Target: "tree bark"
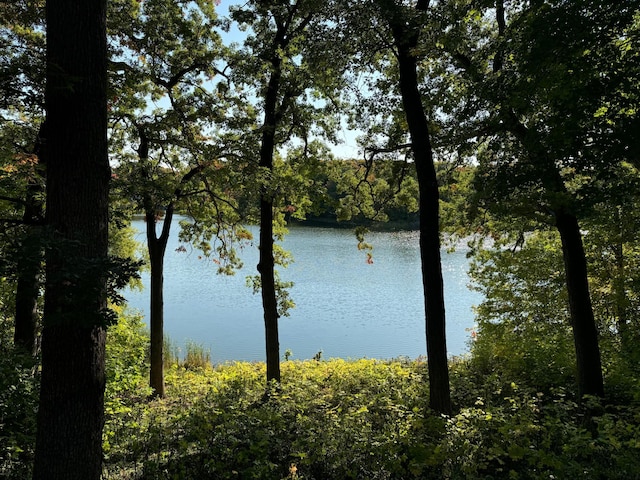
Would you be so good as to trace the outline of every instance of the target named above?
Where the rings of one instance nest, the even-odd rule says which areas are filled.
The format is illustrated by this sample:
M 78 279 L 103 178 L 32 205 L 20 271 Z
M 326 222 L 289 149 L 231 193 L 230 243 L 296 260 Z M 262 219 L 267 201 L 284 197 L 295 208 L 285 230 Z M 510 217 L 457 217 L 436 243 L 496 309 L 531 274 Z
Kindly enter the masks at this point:
M 439 224 L 439 194 L 428 123 L 422 104 L 422 100 L 418 87 L 417 60 L 414 52 L 419 35 L 402 21 L 392 21 L 392 30 L 398 53 L 397 57 L 400 76 L 400 89 L 405 113 L 410 134 L 419 187 L 421 265 L 425 303 L 425 322 L 430 388 L 430 406 L 437 412 L 449 415 L 452 411 L 450 391 L 446 339 L 444 293 L 441 262 Z
M 597 330 L 589 291 L 587 265 L 581 234 L 577 218 L 572 214 L 559 210 L 556 214 L 556 226 L 561 238 L 571 319 L 576 355 L 578 379 L 578 388 L 580 397 L 587 395 L 604 396 L 604 390 Z
M 45 325 L 42 343 L 42 361 L 43 367 L 37 430 L 35 461 L 33 476 L 34 480 L 65 479 L 71 480 L 100 479 L 102 471 L 102 432 L 104 421 L 104 395 L 105 381 L 104 370 L 106 329 L 98 326 L 87 328 L 70 325 Z M 48 302 L 45 308 L 45 323 L 47 310 L 52 303 Z
M 110 174 L 107 152 L 106 0 L 47 0 L 46 9 L 47 37 L 47 69 L 45 97 L 47 116 L 47 221 L 52 237 L 52 246 L 46 251 L 46 273 L 41 386 L 33 479 L 51 479 L 98 480 L 102 475 L 102 430 L 104 421 L 105 339 L 106 277 L 100 263 L 106 259 L 108 232 L 108 194 Z

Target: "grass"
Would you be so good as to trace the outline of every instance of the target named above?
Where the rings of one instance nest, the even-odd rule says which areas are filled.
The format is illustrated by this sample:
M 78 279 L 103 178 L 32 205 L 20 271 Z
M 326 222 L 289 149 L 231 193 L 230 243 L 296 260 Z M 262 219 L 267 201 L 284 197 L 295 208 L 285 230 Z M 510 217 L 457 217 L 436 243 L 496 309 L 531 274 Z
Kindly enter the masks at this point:
M 210 351 L 205 349 L 202 345 L 192 341 L 186 341 L 184 353 L 181 348 L 174 343 L 169 337 L 165 335 L 163 343 L 163 359 L 165 368 L 169 368 L 173 365 L 181 365 L 188 369 L 201 368 L 206 367 L 211 365 L 211 358 Z

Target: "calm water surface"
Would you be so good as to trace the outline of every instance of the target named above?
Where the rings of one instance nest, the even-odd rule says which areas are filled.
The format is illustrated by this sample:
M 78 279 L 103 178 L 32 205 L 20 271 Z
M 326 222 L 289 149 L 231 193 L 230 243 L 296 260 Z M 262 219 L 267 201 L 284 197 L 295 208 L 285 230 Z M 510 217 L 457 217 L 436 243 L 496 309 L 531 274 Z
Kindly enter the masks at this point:
M 281 353 L 290 348 L 294 359 L 312 358 L 318 351 L 323 351 L 323 358 L 392 358 L 402 356 L 413 358 L 427 354 L 424 327 L 424 312 L 417 232 L 370 233 L 366 240 L 374 245 L 373 264 L 367 263 L 365 253 L 358 251 L 353 233 L 349 230 L 306 227 L 293 227 L 282 245 L 294 255 L 294 263 L 281 271 L 281 279 L 296 283 L 289 293 L 296 304 L 289 317 L 281 317 L 279 325 Z M 243 268 L 232 277 L 216 275 L 216 264 L 200 257 L 198 251 L 185 244 L 186 252 L 177 251 L 179 225 L 175 220 L 165 259 L 165 331 L 177 346 L 191 340 L 209 349 L 214 362 L 238 360 L 264 360 L 264 331 L 260 296 L 246 286 L 246 277 L 254 274 L 258 259 L 257 229 L 253 230 L 257 241 L 242 250 Z M 480 303 L 481 295 L 468 289 L 467 262 L 463 251 L 443 254 L 448 349 L 451 355 L 459 355 L 467 350 L 473 319 L 472 306 Z M 126 292 L 129 305 L 145 314 L 148 310 L 148 289 L 141 292 Z M 144 222 L 133 222 L 140 232 L 138 240 L 144 242 Z M 149 276 L 145 272 L 142 283 L 148 288 Z

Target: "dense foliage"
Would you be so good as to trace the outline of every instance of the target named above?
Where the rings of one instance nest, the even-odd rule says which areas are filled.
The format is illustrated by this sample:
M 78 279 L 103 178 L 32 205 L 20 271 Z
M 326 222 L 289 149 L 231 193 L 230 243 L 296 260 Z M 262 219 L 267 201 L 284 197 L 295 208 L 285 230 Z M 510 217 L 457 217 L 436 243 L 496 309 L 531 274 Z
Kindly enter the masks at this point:
M 640 472 L 639 384 L 624 380 L 612 374 L 607 380 L 610 391 L 625 392 L 601 402 L 593 398 L 588 408 L 579 405 L 571 380 L 574 369 L 572 359 L 555 355 L 552 379 L 540 373 L 545 367 L 532 361 L 506 365 L 480 346 L 480 337 L 472 347 L 472 356 L 452 360 L 452 396 L 458 413 L 450 418 L 438 416 L 428 406 L 426 362 L 420 359 L 372 360 L 285 361 L 282 365 L 282 383 L 265 389 L 263 363 L 237 363 L 214 366 L 195 360 L 173 364 L 167 374 L 167 399 L 148 402 L 144 397 L 144 372 L 139 356 L 146 340 L 139 319 L 123 316 L 108 349 L 120 359 L 110 358 L 109 415 L 105 432 L 106 478 L 305 478 L 309 479 L 380 478 L 571 478 L 632 478 Z M 537 351 L 540 345 L 533 340 L 526 344 L 513 343 L 506 356 L 545 356 Z
M 486 338 L 478 337 L 469 357 L 451 361 L 452 398 L 458 413 L 449 418 L 438 415 L 428 408 L 426 364 L 422 359 L 286 361 L 282 363 L 282 383 L 265 389 L 263 363 L 238 363 L 210 366 L 202 356 L 176 362 L 167 369 L 167 396 L 149 401 L 144 353 L 149 345 L 140 317 L 122 314 L 119 323 L 111 328 L 108 346 L 106 411 L 107 421 L 103 437 L 105 479 L 240 478 L 324 479 L 497 478 L 543 479 L 554 478 L 635 479 L 640 471 L 640 385 L 637 375 L 623 379 L 616 375 L 613 363 L 606 379 L 608 391 L 619 392 L 603 401 L 591 399 L 587 409 L 579 404 L 571 380 L 573 373 L 572 360 L 555 355 L 553 365 L 540 365 L 549 356 L 532 337 L 528 343 L 507 342 L 487 331 Z M 12 352 L 3 352 L 1 368 L 4 385 L 0 399 L 0 418 L 4 427 L 0 440 L 0 472 L 4 478 L 27 479 L 33 452 L 37 379 L 28 368 L 16 368 Z M 502 358 L 485 348 L 492 338 L 501 343 Z

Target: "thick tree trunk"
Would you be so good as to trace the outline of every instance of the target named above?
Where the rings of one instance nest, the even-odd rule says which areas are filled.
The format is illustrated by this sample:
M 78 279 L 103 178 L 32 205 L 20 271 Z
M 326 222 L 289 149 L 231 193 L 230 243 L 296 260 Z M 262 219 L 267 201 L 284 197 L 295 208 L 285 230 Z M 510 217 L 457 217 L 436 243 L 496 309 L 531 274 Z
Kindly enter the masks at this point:
M 47 113 L 47 221 L 54 245 L 47 250 L 41 386 L 33 479 L 50 479 L 99 480 L 102 467 L 102 430 L 104 421 L 105 345 L 104 310 L 106 306 L 106 281 L 100 261 L 106 259 L 107 251 L 109 167 L 107 149 L 106 0 L 47 0 L 46 9 L 47 33 L 47 79 L 45 100 Z
M 71 480 L 100 479 L 102 471 L 102 432 L 104 420 L 104 397 L 105 379 L 104 370 L 106 329 L 98 326 L 87 328 L 70 325 L 45 325 L 43 333 L 42 350 L 43 365 L 34 472 L 33 480 L 67 479 Z M 45 322 L 47 321 L 46 314 L 51 302 L 48 302 L 45 312 Z
M 171 204 L 166 210 L 163 222 L 162 231 L 158 238 L 156 231 L 156 209 L 147 210 L 146 215 L 147 242 L 150 261 L 150 316 L 149 320 L 150 334 L 150 385 L 154 396 L 164 397 L 165 393 L 164 374 L 164 314 L 163 291 L 164 260 L 173 214 L 173 207 Z
M 261 280 L 261 291 L 264 315 L 266 351 L 267 381 L 280 381 L 280 368 L 278 322 L 279 316 L 278 312 L 275 279 L 275 264 L 273 250 L 273 202 L 272 195 L 266 187 L 261 196 L 260 207 L 260 254 L 258 268 Z M 260 155 L 260 167 L 273 171 L 273 159 L 275 144 L 275 134 L 277 122 L 277 105 L 278 91 L 280 87 L 280 58 L 275 58 L 272 62 L 274 67 L 268 85 L 265 98 L 265 110 Z
M 400 22 L 396 22 L 392 27 L 395 42 L 398 49 L 398 63 L 400 75 L 400 87 L 404 109 L 410 133 L 420 193 L 420 237 L 421 263 L 425 303 L 426 336 L 430 390 L 430 406 L 436 411 L 447 415 L 452 413 L 446 342 L 444 292 L 441 263 L 439 227 L 439 194 L 427 119 L 422 104 L 422 99 L 418 88 L 417 61 L 413 52 L 417 44 L 417 34 Z
M 571 319 L 576 355 L 578 378 L 578 387 L 580 396 L 589 395 L 603 396 L 604 392 L 601 361 L 598 340 L 598 335 L 589 292 L 587 268 L 587 263 L 582 241 L 582 237 L 577 219 L 574 215 L 561 210 L 556 213 L 556 226 L 561 238 Z

